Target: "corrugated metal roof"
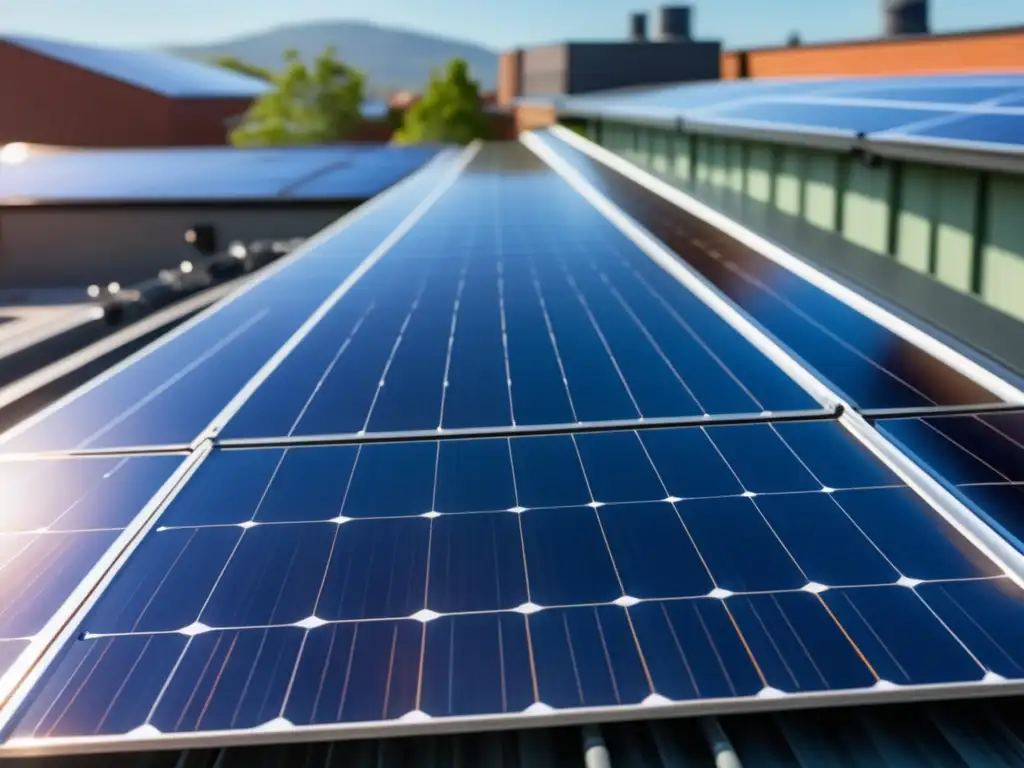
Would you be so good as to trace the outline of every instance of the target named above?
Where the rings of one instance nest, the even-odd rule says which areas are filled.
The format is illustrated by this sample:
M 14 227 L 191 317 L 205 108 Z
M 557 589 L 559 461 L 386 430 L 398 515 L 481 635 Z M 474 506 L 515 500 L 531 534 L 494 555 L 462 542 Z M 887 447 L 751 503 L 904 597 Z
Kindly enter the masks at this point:
M 215 66 L 151 51 L 108 48 L 43 38 L 20 36 L 4 36 L 0 40 L 50 58 L 172 98 L 253 98 L 265 92 L 269 86 L 261 80 Z
M 927 703 L 598 725 L 581 728 L 541 729 L 446 736 L 173 752 L 10 761 L 10 768 L 372 768 L 513 768 L 575 768 L 787 768 L 798 767 L 905 768 L 924 765 L 931 768 L 1024 766 L 1024 726 L 1019 699 Z

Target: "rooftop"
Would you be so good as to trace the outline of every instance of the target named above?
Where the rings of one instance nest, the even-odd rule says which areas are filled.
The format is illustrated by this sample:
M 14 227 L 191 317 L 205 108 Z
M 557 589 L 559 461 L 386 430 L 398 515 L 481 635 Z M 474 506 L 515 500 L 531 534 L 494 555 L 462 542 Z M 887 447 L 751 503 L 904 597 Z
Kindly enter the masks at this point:
M 0 41 L 169 98 L 209 99 L 216 98 L 254 98 L 265 92 L 268 86 L 264 81 L 209 64 L 185 59 L 153 51 L 111 48 L 37 37 L 19 36 L 2 36 Z

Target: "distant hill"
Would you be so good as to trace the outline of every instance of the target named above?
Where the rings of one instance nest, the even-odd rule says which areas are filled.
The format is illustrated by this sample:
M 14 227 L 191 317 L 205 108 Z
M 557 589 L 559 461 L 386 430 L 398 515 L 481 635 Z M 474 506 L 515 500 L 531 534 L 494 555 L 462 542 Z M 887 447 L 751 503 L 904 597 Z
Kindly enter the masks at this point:
M 495 88 L 497 73 L 497 52 L 475 44 L 402 29 L 386 27 L 363 22 L 332 21 L 280 27 L 259 33 L 211 44 L 194 46 L 176 45 L 164 47 L 168 52 L 194 59 L 208 59 L 228 55 L 265 68 L 281 67 L 283 53 L 289 49 L 297 49 L 305 60 L 310 60 L 331 44 L 336 48 L 341 59 L 364 72 L 368 76 L 370 93 L 379 94 L 392 89 L 407 89 L 423 90 L 432 69 L 443 65 L 454 57 L 462 57 L 469 63 L 473 76 L 485 91 Z

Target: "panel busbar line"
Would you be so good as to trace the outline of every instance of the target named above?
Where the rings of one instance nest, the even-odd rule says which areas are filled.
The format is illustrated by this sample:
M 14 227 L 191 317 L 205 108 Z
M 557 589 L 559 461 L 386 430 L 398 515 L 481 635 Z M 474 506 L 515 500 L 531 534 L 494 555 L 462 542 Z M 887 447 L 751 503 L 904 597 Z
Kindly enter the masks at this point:
M 0 436 L 0 454 L 100 449 L 190 444 L 259 369 L 289 339 L 331 291 L 374 250 L 460 162 L 460 153 L 447 151 L 395 187 L 312 238 L 304 246 L 239 291 L 83 387 Z
M 1024 593 L 837 424 L 825 422 L 312 448 L 215 451 L 192 477 L 81 624 L 82 632 L 42 680 L 12 725 L 5 750 L 106 750 L 220 741 L 226 743 L 467 727 L 482 716 L 490 727 L 513 727 L 522 721 L 641 716 L 728 707 L 773 708 L 958 692 L 1009 692 L 1024 678 L 1024 656 L 1013 639 L 1024 627 Z
M 812 409 L 816 401 L 667 273 L 651 267 L 650 260 L 575 191 L 518 144 L 487 146 L 450 190 L 324 318 L 217 435 L 224 440 L 494 428 L 787 412 Z
M 997 404 L 1005 402 L 987 387 L 999 385 L 999 391 L 1015 402 L 1024 402 L 1024 396 L 1014 387 L 985 374 L 977 364 L 961 361 L 969 374 L 954 368 L 748 246 L 587 154 L 548 131 L 531 134 L 648 230 L 826 380 L 853 405 L 865 409 Z M 985 385 L 976 382 L 984 377 Z

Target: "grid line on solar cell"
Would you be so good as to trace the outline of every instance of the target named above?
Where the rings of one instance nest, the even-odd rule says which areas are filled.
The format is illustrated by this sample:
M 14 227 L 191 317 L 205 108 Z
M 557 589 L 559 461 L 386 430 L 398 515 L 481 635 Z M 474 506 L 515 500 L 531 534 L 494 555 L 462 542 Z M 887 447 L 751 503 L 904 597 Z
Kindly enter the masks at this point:
M 710 283 L 810 365 L 850 402 L 861 408 L 873 408 L 995 403 L 1001 399 L 975 380 L 975 374 L 962 374 L 805 279 L 695 216 L 685 215 L 676 204 L 643 187 L 576 147 L 547 131 L 532 136 L 583 176 L 587 182 L 667 244 Z M 997 378 L 971 361 L 962 362 L 993 381 Z M 997 385 L 1009 395 L 1013 387 L 1001 380 Z
M 81 625 L 82 632 L 14 725 L 13 739 L 107 734 L 174 733 L 244 728 L 539 711 L 860 690 L 926 683 L 993 682 L 1024 677 L 1021 655 L 1004 645 L 1010 628 L 1024 625 L 1024 594 L 834 423 L 809 423 L 302 449 L 214 451 Z

